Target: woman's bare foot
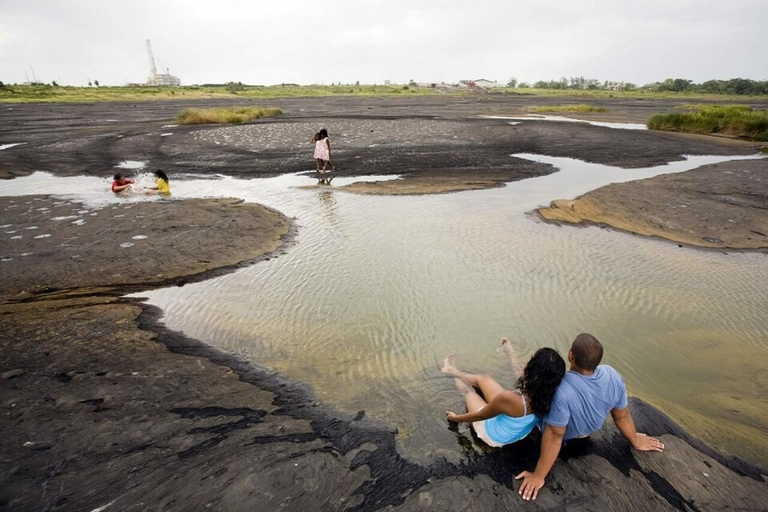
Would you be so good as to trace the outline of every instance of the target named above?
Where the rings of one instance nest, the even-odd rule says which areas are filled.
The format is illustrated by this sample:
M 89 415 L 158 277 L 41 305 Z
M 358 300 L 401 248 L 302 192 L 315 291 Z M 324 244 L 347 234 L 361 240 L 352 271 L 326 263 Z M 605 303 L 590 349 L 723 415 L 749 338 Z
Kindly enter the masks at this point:
M 501 340 L 501 344 L 499 350 L 500 353 L 507 357 L 514 357 L 515 353 L 514 349 L 509 341 L 505 336 Z
M 444 361 L 444 365 L 441 370 L 441 372 L 451 375 L 456 375 L 457 370 L 456 366 L 456 356 L 453 354 L 449 354 Z

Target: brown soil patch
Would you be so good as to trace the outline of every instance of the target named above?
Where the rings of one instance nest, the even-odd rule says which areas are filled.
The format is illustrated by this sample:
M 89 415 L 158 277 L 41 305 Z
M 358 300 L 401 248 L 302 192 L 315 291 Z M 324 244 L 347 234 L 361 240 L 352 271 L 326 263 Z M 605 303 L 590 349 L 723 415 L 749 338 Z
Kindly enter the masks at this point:
M 737 161 L 710 165 L 679 174 L 665 175 L 643 180 L 606 186 L 573 200 L 555 200 L 550 207 L 539 209 L 539 214 L 548 221 L 581 225 L 596 224 L 646 236 L 655 236 L 691 246 L 723 249 L 768 249 L 768 159 Z

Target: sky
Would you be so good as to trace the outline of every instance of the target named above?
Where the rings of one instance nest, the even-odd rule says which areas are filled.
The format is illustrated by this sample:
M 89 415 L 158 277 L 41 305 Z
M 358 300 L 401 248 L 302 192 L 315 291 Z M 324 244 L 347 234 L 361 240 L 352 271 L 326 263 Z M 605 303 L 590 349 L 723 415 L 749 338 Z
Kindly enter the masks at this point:
M 145 82 L 150 72 L 144 40 L 151 39 L 158 67 L 180 77 L 184 85 L 236 81 L 252 84 L 298 83 L 303 84 L 360 83 L 446 82 L 482 78 L 505 82 L 511 77 L 527 82 L 575 76 L 644 84 L 676 76 L 699 81 L 740 77 L 768 81 L 768 1 L 764 0 L 433 0 L 241 0 L 0 0 L 0 82 L 19 83 L 36 77 L 38 81 L 83 86 L 91 79 L 110 86 Z

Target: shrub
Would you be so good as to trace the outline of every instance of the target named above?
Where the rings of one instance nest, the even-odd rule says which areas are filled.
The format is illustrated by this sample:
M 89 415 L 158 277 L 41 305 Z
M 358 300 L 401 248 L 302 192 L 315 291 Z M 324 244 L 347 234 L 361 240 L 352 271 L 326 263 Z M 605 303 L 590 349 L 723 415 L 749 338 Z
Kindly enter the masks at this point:
M 229 108 L 195 109 L 186 109 L 179 114 L 177 118 L 179 124 L 239 124 L 250 120 L 281 115 L 282 111 L 278 108 L 231 107 Z
M 607 112 L 608 108 L 594 106 L 586 104 L 565 104 L 561 105 L 534 106 L 527 109 L 532 112 Z
M 699 105 L 690 107 L 690 112 L 682 113 L 656 114 L 648 121 L 648 128 L 656 130 L 708 134 L 719 133 L 759 141 L 768 141 L 768 110 L 755 110 L 748 106 L 742 105 L 721 106 L 715 105 Z

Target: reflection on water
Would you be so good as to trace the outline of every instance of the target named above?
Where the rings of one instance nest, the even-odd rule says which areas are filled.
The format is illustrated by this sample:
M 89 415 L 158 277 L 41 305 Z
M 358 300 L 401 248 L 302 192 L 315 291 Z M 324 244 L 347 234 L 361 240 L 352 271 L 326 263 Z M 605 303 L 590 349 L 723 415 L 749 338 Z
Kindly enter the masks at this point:
M 571 118 L 563 116 L 542 115 L 530 114 L 523 116 L 479 116 L 488 119 L 503 119 L 513 121 L 508 124 L 519 124 L 520 122 L 531 121 L 573 122 L 590 124 L 590 125 L 617 129 L 640 130 L 647 130 L 646 124 L 632 123 L 606 122 Z
M 334 185 L 295 189 L 296 176 L 262 180 L 189 180 L 173 182 L 176 197 L 233 196 L 270 205 L 295 218 L 299 226 L 298 243 L 284 255 L 206 282 L 142 293 L 166 312 L 166 325 L 277 369 L 293 379 L 310 383 L 321 398 L 349 414 L 364 409 L 368 415 L 397 426 L 402 450 L 420 460 L 438 454 L 457 457 L 456 433 L 449 431 L 443 417 L 445 409 L 459 409 L 461 402 L 450 381 L 438 372 L 445 353 L 455 352 L 463 369 L 492 373 L 510 385 L 507 365 L 496 352 L 498 338 L 508 336 L 525 357 L 541 346 L 553 346 L 564 355 L 574 335 L 585 330 L 597 336 L 606 346 L 606 362 L 620 370 L 632 393 L 652 401 L 706 441 L 756 461 L 766 462 L 768 411 L 766 362 L 768 354 L 768 267 L 765 254 L 703 251 L 596 228 L 566 228 L 540 223 L 525 213 L 554 199 L 574 197 L 606 183 L 684 170 L 734 157 L 697 157 L 656 168 L 624 170 L 569 159 L 530 155 L 514 156 L 556 165 L 562 172 L 513 183 L 504 188 L 434 196 L 406 197 L 363 196 L 334 192 Z M 35 194 L 62 190 L 54 182 L 47 191 L 39 175 Z M 0 186 L 0 194 L 13 193 L 7 186 L 24 187 L 20 179 Z

